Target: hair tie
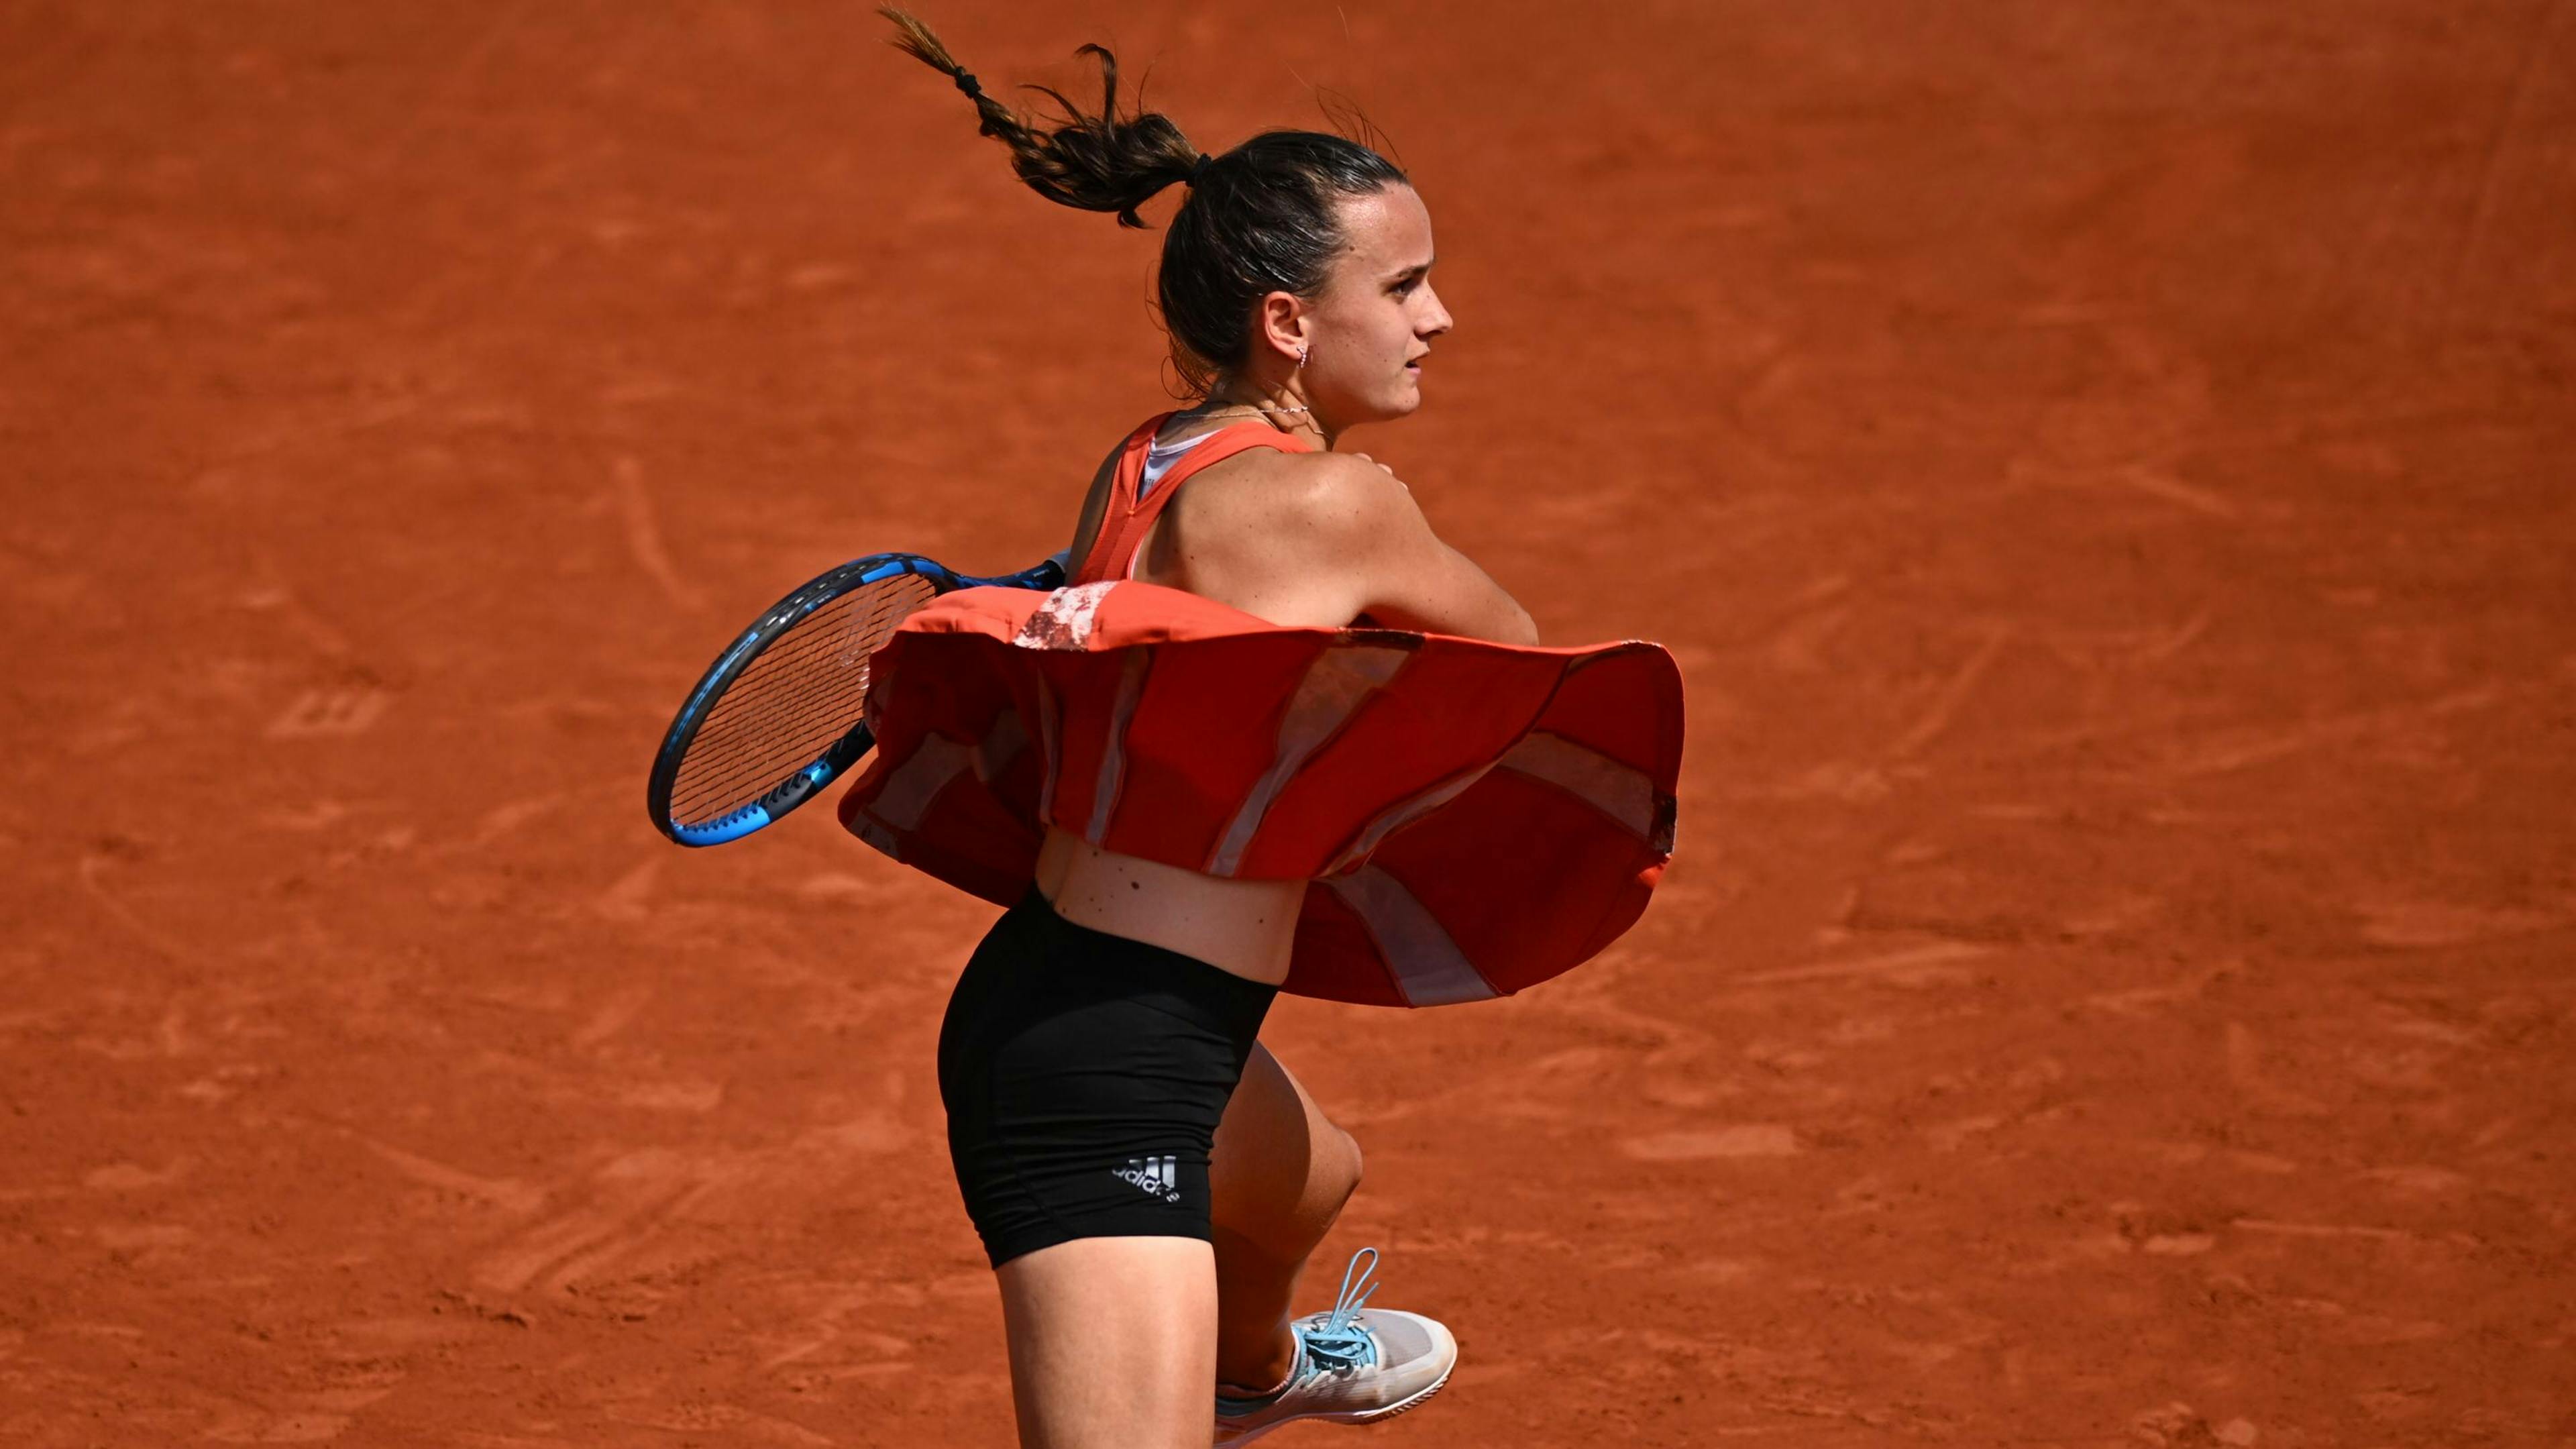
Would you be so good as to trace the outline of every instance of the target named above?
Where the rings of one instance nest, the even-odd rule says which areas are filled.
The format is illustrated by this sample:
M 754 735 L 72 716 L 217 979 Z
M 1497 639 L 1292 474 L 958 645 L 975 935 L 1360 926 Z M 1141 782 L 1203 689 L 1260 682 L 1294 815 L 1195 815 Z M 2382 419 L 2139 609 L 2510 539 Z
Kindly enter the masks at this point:
M 1195 186 L 1209 167 L 1213 164 L 1216 158 L 1208 153 L 1201 153 L 1187 174 L 1185 184 Z
M 983 96 L 977 77 L 961 69 L 952 76 L 957 88 L 971 99 L 981 100 Z

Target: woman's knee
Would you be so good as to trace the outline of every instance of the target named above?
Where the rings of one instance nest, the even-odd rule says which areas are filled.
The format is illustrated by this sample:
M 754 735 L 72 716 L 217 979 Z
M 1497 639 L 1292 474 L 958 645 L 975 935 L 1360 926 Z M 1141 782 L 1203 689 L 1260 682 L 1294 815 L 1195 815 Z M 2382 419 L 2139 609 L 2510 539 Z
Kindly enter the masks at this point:
M 1275 1197 L 1219 1205 L 1221 1223 L 1290 1258 L 1301 1258 L 1332 1226 L 1358 1188 L 1363 1162 L 1357 1142 L 1330 1123 L 1317 1122 L 1308 1128 L 1306 1160 L 1294 1176 L 1282 1180 Z
M 1356 1139 L 1336 1124 L 1327 1123 L 1328 1140 L 1334 1147 L 1328 1182 L 1339 1187 L 1331 1199 L 1336 1212 L 1357 1189 L 1363 1175 L 1364 1161 L 1361 1149 Z
M 1363 1158 L 1357 1141 L 1337 1126 L 1319 1119 L 1309 1126 L 1310 1153 L 1294 1213 L 1299 1236 L 1311 1236 L 1328 1230 L 1355 1192 L 1362 1177 Z

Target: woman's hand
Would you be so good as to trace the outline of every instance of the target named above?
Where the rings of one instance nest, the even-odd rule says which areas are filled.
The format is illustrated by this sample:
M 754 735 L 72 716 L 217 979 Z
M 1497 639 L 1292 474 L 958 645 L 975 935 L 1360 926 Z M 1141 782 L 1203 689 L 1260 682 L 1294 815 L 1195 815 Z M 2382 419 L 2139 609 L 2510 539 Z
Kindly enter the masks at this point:
M 1369 455 L 1362 452 L 1355 452 L 1349 455 L 1359 460 L 1372 463 L 1391 478 L 1395 478 L 1392 468 L 1388 465 L 1378 462 Z M 1409 485 L 1402 484 L 1402 480 L 1397 478 L 1399 485 L 1404 486 L 1409 494 Z

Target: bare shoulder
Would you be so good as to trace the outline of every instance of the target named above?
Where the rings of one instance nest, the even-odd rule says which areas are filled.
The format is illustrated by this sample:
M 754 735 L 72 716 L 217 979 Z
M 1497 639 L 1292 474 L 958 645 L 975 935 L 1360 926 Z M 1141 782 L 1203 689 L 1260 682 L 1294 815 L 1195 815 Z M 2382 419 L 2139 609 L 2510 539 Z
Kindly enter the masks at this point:
M 1193 532 L 1238 530 L 1273 544 L 1302 539 L 1336 542 L 1411 508 L 1410 492 L 1387 471 L 1363 457 L 1340 453 L 1292 453 L 1263 450 L 1242 454 L 1211 467 L 1172 503 L 1174 509 L 1188 509 Z
M 1264 448 L 1220 460 L 1185 481 L 1148 532 L 1136 576 L 1140 580 L 1184 589 L 1282 624 L 1336 627 L 1348 623 L 1364 607 L 1351 583 L 1351 566 L 1387 491 L 1403 497 L 1402 486 L 1365 460 L 1334 454 L 1289 453 Z
M 1535 643 L 1537 633 L 1527 613 L 1480 568 L 1436 537 L 1405 483 L 1363 454 L 1266 452 L 1223 459 L 1186 483 L 1149 536 L 1139 579 L 1181 588 L 1283 624 L 1341 627 L 1363 616 L 1387 626 L 1516 643 Z

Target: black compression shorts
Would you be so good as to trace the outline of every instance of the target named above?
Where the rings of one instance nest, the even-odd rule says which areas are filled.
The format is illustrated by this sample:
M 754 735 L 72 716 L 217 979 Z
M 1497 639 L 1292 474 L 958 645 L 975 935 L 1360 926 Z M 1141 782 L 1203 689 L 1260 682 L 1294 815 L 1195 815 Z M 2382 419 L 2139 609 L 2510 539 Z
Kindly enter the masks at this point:
M 1208 1169 L 1214 1133 L 1276 991 L 1188 956 L 1064 921 L 1035 886 L 988 931 L 958 981 L 942 1024 L 937 1064 L 952 1160 L 966 1206 L 994 1266 L 1041 1247 L 1086 1236 L 1181 1236 L 1210 1240 Z

